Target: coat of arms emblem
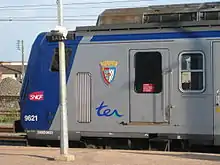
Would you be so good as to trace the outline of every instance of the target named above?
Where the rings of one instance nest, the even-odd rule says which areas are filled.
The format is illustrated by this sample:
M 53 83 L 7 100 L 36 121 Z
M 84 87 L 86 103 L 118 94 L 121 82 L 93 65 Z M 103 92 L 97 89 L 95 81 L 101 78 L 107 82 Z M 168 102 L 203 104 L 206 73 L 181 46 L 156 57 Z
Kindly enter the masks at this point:
M 101 72 L 103 80 L 106 85 L 110 85 L 114 80 L 116 75 L 117 65 L 118 67 L 118 62 L 116 61 L 102 61 L 101 63 L 100 61 Z

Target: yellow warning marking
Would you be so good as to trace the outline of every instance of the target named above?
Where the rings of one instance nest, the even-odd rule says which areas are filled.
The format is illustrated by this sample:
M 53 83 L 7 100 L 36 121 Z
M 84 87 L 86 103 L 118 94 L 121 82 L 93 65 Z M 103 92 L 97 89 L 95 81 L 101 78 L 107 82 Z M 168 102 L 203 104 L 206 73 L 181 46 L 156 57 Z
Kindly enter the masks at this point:
M 216 112 L 220 112 L 220 107 L 218 105 L 216 108 Z

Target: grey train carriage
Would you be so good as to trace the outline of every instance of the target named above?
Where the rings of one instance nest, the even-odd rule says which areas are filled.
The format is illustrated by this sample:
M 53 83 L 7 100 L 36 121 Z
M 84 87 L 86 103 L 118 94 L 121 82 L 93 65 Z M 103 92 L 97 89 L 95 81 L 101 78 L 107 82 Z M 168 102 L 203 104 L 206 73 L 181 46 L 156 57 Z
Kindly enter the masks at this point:
M 140 140 L 149 141 L 154 139 L 177 140 L 186 141 L 192 144 L 211 145 L 215 146 L 220 145 L 220 27 L 220 3 L 210 3 L 151 6 L 142 8 L 118 9 L 109 9 L 100 14 L 95 26 L 77 27 L 75 31 L 69 31 L 69 34 L 75 34 L 75 39 L 65 41 L 66 49 L 68 128 L 70 141 L 84 141 L 87 145 L 89 140 L 96 139 L 95 144 L 101 143 L 100 139 L 125 139 L 132 143 Z M 20 100 L 21 114 L 21 125 L 27 133 L 28 139 L 43 140 L 60 140 L 59 85 L 58 44 L 48 42 L 45 37 L 47 33 L 43 32 L 36 37 L 31 50 L 25 77 L 22 88 Z

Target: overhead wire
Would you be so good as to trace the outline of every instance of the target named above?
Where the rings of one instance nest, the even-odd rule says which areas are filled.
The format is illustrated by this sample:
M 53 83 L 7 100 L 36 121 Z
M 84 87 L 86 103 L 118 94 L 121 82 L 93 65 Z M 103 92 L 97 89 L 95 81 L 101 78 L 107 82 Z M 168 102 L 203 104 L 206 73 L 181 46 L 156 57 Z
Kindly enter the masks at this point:
M 29 21 L 34 22 L 38 22 L 38 21 L 42 22 L 47 21 L 47 22 L 52 21 L 57 21 L 57 19 L 41 19 L 43 18 L 39 19 L 13 19 L 15 20 L 11 19 L 1 19 L 0 17 L 0 22 L 13 22 L 11 21 L 16 22 L 31 22 Z M 85 19 L 87 18 L 81 19 L 76 19 L 70 18 L 68 19 L 64 19 L 64 21 L 95 21 L 98 19 Z
M 0 17 L 0 19 L 16 18 L 19 19 L 27 19 L 25 18 L 29 19 L 27 18 L 31 19 L 35 18 L 33 19 L 37 18 L 41 19 L 44 18 L 56 18 L 53 16 L 48 16 L 44 15 L 46 16 L 14 16 Z M 87 17 L 95 17 L 98 15 L 92 14 L 90 15 L 67 15 L 63 17 L 68 18 L 72 18 Z
M 92 8 L 104 9 L 108 9 L 110 7 L 100 6 L 90 6 L 87 8 L 85 8 L 84 4 L 85 5 L 102 4 L 121 3 L 130 2 L 128 3 L 136 2 L 140 2 L 153 1 L 151 0 L 115 0 L 113 1 L 105 1 L 93 2 L 89 2 L 69 3 L 65 3 L 64 6 L 69 6 L 66 8 L 64 8 L 65 10 L 70 9 L 80 9 L 80 7 L 85 9 Z M 12 22 L 22 21 L 22 22 L 26 21 L 30 22 L 31 21 L 57 21 L 56 16 L 37 16 L 33 17 L 29 16 L 25 17 L 13 16 L 8 16 L 7 18 L 1 17 L 0 18 L 0 22 L 8 22 L 14 21 Z M 15 10 L 14 8 L 18 8 L 16 10 L 23 10 L 21 11 L 27 10 L 31 10 L 36 9 L 34 10 L 44 9 L 48 10 L 49 9 L 57 9 L 55 8 L 41 8 L 44 7 L 56 7 L 56 4 L 41 4 L 37 5 L 26 5 L 6 6 L 0 6 L 0 11 L 6 10 L 8 11 Z M 98 14 L 96 15 L 90 15 L 86 14 L 88 15 L 69 16 L 64 16 L 64 21 L 93 21 L 97 20 Z M 125 5 L 123 6 L 117 6 L 113 8 L 128 8 L 132 6 Z M 91 18 L 81 18 L 79 17 L 97 17 L 93 19 Z M 70 6 L 70 5 L 74 5 L 75 6 Z M 81 19 L 75 19 L 78 18 L 79 18 Z
M 0 13 L 2 11 L 27 11 L 42 10 L 53 10 L 57 9 L 53 7 L 53 8 L 50 7 L 46 8 L 42 8 L 38 7 L 40 8 L 22 8 L 12 9 L 14 8 L 10 9 L 11 8 L 7 9 L 7 8 L 0 9 Z M 78 10 L 87 10 L 88 8 L 93 9 L 98 9 L 109 8 L 109 6 L 91 6 L 87 7 L 83 6 L 67 6 L 69 7 L 64 7 L 65 10 L 73 10 L 71 9 Z M 113 8 L 127 8 L 132 6 L 124 5 L 119 5 Z
M 124 3 L 128 2 L 129 3 L 135 2 L 139 2 L 154 1 L 152 0 L 117 0 L 113 1 L 105 1 L 91 2 L 87 2 L 71 3 L 64 3 L 63 6 L 67 6 L 74 5 L 74 6 L 81 5 L 87 5 L 102 4 L 111 4 L 120 3 Z M 41 4 L 37 5 L 24 5 L 8 6 L 0 6 L 0 9 L 18 8 L 33 8 L 38 7 L 36 8 L 41 7 L 39 8 L 46 7 L 56 7 L 56 4 Z

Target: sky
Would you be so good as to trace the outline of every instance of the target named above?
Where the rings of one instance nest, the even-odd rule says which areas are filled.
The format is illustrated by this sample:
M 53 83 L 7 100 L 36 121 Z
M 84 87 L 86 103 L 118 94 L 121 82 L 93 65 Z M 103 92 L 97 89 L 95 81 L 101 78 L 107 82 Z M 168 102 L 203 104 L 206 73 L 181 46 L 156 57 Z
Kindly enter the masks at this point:
M 56 0 L 21 0 L 17 1 L 13 0 L 0 0 L 0 34 L 2 37 L 0 51 L 0 61 L 21 61 L 21 52 L 16 48 L 17 40 L 24 40 L 25 57 L 25 61 L 28 60 L 32 45 L 37 35 L 41 32 L 45 31 L 49 31 L 54 28 L 57 24 L 56 18 L 57 16 Z M 75 30 L 76 26 L 82 26 L 95 25 L 98 15 L 106 9 L 108 8 L 129 7 L 144 7 L 150 5 L 169 4 L 184 3 L 179 0 L 171 0 L 167 1 L 163 0 L 141 0 L 136 2 L 118 3 L 117 2 L 109 4 L 85 4 L 91 2 L 110 2 L 111 0 L 83 0 L 79 1 L 79 2 L 71 0 L 63 0 L 63 4 L 74 3 L 84 3 L 84 4 L 64 5 L 64 19 L 65 19 L 71 16 L 81 20 L 64 21 L 64 26 L 69 30 Z M 51 19 L 56 19 L 53 21 L 14 21 L 23 17 L 29 20 L 39 18 L 39 19 L 51 17 Z M 55 6 L 51 7 L 43 7 L 37 8 L 25 7 L 19 7 L 13 8 L 10 6 L 35 5 L 42 5 L 53 4 Z M 187 3 L 207 2 L 211 2 L 213 0 L 188 0 Z M 4 21 L 10 18 L 13 20 L 11 21 Z M 111 1 L 123 1 L 121 0 L 113 0 Z

